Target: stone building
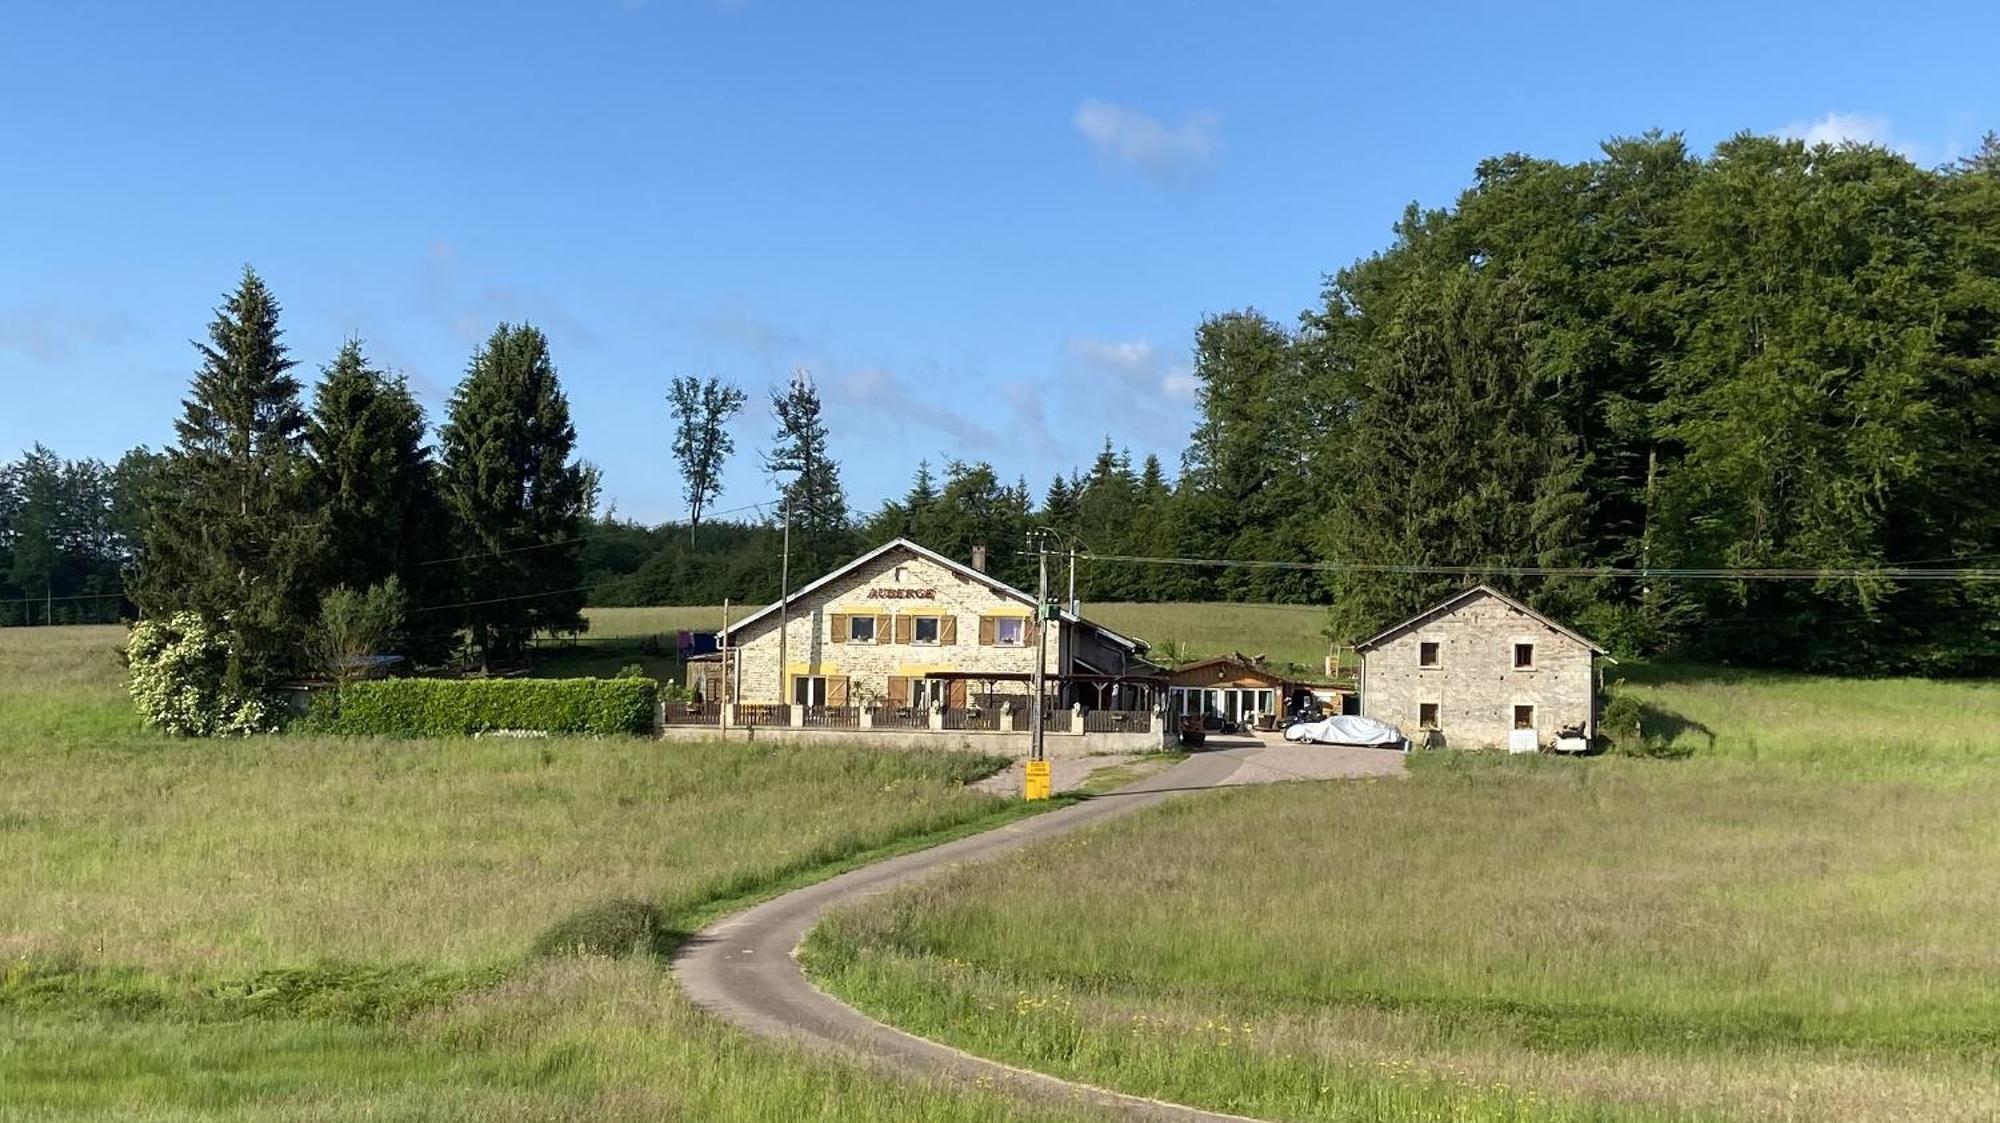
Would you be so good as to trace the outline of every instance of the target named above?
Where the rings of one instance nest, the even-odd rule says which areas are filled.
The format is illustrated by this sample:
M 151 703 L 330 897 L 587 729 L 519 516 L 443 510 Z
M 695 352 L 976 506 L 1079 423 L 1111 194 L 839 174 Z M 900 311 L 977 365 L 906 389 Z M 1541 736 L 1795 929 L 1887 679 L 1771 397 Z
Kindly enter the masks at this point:
M 726 700 L 745 705 L 784 704 L 809 707 L 894 707 L 955 709 L 1029 697 L 1036 650 L 1043 650 L 1052 701 L 1104 709 L 1136 709 L 1155 700 L 1146 684 L 1160 669 L 1144 659 L 1146 644 L 1064 611 L 1047 622 L 1037 620 L 1035 597 L 981 572 L 900 537 L 794 591 L 782 606 L 773 604 L 730 624 L 720 637 L 730 656 L 704 672 L 711 691 L 719 684 Z M 780 620 L 784 635 L 781 672 Z
M 1362 657 L 1361 708 L 1363 715 L 1400 728 L 1413 744 L 1471 748 L 1548 746 L 1563 730 L 1578 730 L 1587 738 L 1596 734 L 1597 658 L 1608 654 L 1600 645 L 1483 584 L 1459 594 L 1356 645 Z

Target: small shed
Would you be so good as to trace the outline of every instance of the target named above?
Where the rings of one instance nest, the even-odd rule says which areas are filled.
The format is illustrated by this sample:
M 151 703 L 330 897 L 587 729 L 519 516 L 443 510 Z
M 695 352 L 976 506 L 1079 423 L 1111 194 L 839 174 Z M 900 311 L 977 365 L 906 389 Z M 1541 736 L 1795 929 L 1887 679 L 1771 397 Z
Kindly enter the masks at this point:
M 1414 744 L 1471 748 L 1531 748 L 1547 746 L 1563 731 L 1576 731 L 1586 738 L 1596 735 L 1597 659 L 1608 654 L 1602 646 L 1489 586 L 1480 584 L 1391 627 L 1355 646 L 1362 659 L 1361 714 L 1401 728 Z

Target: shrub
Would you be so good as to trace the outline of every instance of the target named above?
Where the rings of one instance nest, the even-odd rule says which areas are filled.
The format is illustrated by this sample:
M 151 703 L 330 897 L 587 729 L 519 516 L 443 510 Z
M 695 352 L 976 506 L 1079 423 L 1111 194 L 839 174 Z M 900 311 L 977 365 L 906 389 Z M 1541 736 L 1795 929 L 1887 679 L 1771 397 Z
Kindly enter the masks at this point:
M 276 709 L 263 699 L 238 693 L 226 685 L 230 651 L 224 636 L 196 614 L 183 611 L 165 619 L 145 619 L 131 626 L 124 655 L 130 674 L 129 690 L 145 725 L 183 736 L 219 736 L 242 735 L 271 730 L 276 724 Z
M 671 953 L 675 937 L 660 909 L 651 903 L 627 898 L 616 898 L 585 908 L 557 922 L 538 938 L 532 951 L 538 955 L 587 955 L 620 957 L 640 952 L 662 955 Z
M 1620 693 L 1610 696 L 1600 716 L 1600 728 L 1609 749 L 1622 755 L 1660 759 L 1681 759 L 1692 755 L 1695 749 L 1672 732 L 1688 724 L 1677 716 L 1658 710 L 1631 694 Z
M 462 735 L 502 730 L 514 730 L 566 734 L 625 734 L 651 731 L 659 688 L 652 679 L 498 679 L 482 680 L 400 679 L 355 682 L 341 686 L 328 709 L 315 715 L 314 727 L 328 733 L 422 737 Z

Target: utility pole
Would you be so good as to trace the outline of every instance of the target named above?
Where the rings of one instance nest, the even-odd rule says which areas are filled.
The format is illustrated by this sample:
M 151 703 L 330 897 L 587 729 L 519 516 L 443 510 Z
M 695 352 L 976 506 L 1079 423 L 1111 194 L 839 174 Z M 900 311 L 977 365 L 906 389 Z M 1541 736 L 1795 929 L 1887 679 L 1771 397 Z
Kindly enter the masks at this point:
M 790 705 L 790 694 L 787 690 L 786 675 L 788 664 L 787 640 L 789 585 L 789 542 L 791 522 L 790 515 L 790 495 L 788 491 L 783 500 L 783 528 L 781 563 L 781 595 L 779 609 L 778 676 L 777 680 L 783 704 Z
M 1076 550 L 1075 541 L 1070 541 L 1068 548 L 1068 595 L 1066 603 L 1068 611 L 1074 615 L 1081 615 L 1076 595 Z
M 1042 743 L 1042 710 L 1048 706 L 1046 675 L 1048 668 L 1048 557 L 1048 534 L 1037 529 L 1034 533 L 1034 561 L 1040 574 L 1038 578 L 1038 597 L 1034 604 L 1034 716 L 1028 725 L 1028 760 L 1033 761 L 1047 761 L 1048 752 Z M 1034 786 L 1034 763 L 1029 764 L 1030 792 Z M 1044 762 L 1044 776 L 1048 766 Z

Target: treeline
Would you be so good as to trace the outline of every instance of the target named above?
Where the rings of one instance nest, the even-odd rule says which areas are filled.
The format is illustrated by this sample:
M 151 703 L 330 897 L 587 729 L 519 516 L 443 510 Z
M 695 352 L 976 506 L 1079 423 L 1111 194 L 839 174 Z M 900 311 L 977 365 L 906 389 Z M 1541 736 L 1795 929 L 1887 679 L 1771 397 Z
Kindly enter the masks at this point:
M 360 657 L 394 652 L 429 663 L 457 658 L 489 667 L 519 662 L 539 631 L 582 631 L 581 540 L 594 502 L 597 474 L 574 456 L 576 436 L 545 338 L 533 327 L 501 324 L 472 355 L 432 447 L 424 411 L 403 381 L 371 365 L 358 341 L 350 341 L 321 367 L 308 402 L 279 327 L 280 305 L 261 278 L 248 268 L 211 323 L 175 435 L 144 489 L 143 545 L 129 573 L 129 594 L 148 618 L 190 614 L 226 638 L 229 694 L 252 699 L 278 680 L 303 673 L 339 674 Z
M 123 572 L 137 557 L 145 527 L 144 486 L 159 458 L 143 448 L 135 449 L 110 465 L 96 459 L 66 460 L 39 443 L 12 463 L 0 464 L 0 625 L 109 623 L 129 617 L 133 607 L 124 594 Z
M 809 504 L 808 574 L 857 548 L 902 533 L 960 559 L 984 542 L 999 576 L 1026 585 L 1034 572 L 1021 546 L 1028 525 L 1050 525 L 1092 554 L 1219 560 L 1237 565 L 1086 562 L 1078 577 L 1086 599 L 1228 599 L 1328 603 L 1331 634 L 1351 641 L 1454 591 L 1470 578 L 1389 572 L 1382 567 L 1467 566 L 1624 651 L 1793 667 L 1964 674 L 2000 669 L 2000 585 L 1963 580 L 1899 581 L 1882 569 L 2000 564 L 2000 140 L 1948 167 L 1927 170 L 1883 149 L 1738 136 L 1701 158 L 1674 135 L 1613 139 L 1596 159 L 1573 163 L 1509 156 L 1486 161 L 1453 207 L 1407 210 L 1388 249 L 1339 271 L 1293 326 L 1251 310 L 1210 317 L 1194 333 L 1200 414 L 1175 478 L 1107 447 L 1087 471 L 1058 476 L 1037 496 L 978 462 L 919 467 L 908 494 L 850 522 L 822 482 Z M 1751 568 L 1850 574 L 1803 581 L 1698 580 L 1675 571 Z M 1646 570 L 1647 578 L 1506 578 L 1518 567 Z M 648 594 L 683 601 L 685 586 L 665 583 Z

